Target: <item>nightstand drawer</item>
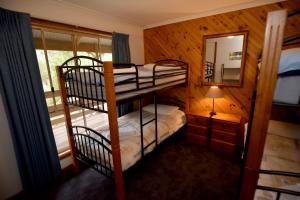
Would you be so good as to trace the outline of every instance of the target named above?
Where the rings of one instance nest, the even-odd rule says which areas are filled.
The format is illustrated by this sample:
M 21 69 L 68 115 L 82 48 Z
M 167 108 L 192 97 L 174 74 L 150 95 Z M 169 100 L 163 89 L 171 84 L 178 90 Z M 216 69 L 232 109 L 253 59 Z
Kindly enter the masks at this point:
M 236 145 L 234 144 L 229 143 L 225 142 L 223 142 L 219 140 L 212 139 L 211 142 L 211 147 L 213 150 L 222 151 L 226 152 L 233 153 L 236 151 Z
M 213 129 L 224 131 L 235 133 L 239 130 L 239 128 L 240 124 L 226 121 L 220 120 L 213 120 L 212 123 L 212 129 L 215 130 Z
M 188 127 L 188 133 L 190 134 L 201 135 L 207 137 L 208 129 L 207 127 L 201 126 L 196 126 L 189 124 Z
M 187 134 L 187 138 L 190 142 L 206 145 L 207 143 L 207 137 L 199 135 L 191 134 Z
M 208 122 L 209 118 L 198 116 L 192 115 L 188 115 L 188 124 L 198 125 L 207 126 L 208 126 Z
M 212 139 L 220 140 L 226 142 L 234 144 L 237 144 L 238 141 L 237 138 L 238 137 L 236 133 L 227 132 L 218 130 L 212 130 Z

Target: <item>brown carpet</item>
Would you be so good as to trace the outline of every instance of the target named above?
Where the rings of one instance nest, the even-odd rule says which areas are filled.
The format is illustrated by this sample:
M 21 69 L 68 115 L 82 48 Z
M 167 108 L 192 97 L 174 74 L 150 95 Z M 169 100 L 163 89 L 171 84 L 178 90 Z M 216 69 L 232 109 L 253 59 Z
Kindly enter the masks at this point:
M 240 161 L 236 158 L 213 152 L 204 147 L 194 144 L 188 143 L 181 133 L 173 136 L 159 146 L 156 151 L 147 156 L 140 162 L 130 169 L 125 174 L 125 179 L 126 195 L 128 200 L 157 200 L 155 199 L 170 200 L 180 199 L 189 200 L 196 200 L 200 199 L 207 200 L 232 200 L 236 199 L 240 169 Z M 113 180 L 106 178 L 98 173 L 91 169 L 87 169 L 72 179 L 64 183 L 59 187 L 45 195 L 47 199 L 64 200 L 88 200 L 115 199 Z

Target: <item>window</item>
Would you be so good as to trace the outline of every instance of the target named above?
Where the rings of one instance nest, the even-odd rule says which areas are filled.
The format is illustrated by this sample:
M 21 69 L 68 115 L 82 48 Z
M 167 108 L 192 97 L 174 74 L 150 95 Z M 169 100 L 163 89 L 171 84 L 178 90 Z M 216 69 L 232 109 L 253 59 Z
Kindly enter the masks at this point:
M 74 31 L 74 28 L 69 32 L 65 30 L 61 30 L 58 28 L 44 28 L 44 26 L 39 26 L 35 25 L 33 28 L 33 35 L 40 72 L 45 96 L 55 139 L 58 151 L 60 154 L 68 151 L 69 147 L 64 115 L 59 88 L 58 77 L 56 73 L 56 66 L 60 65 L 70 57 L 82 55 L 92 57 L 105 61 L 112 61 L 111 35 L 87 34 L 86 35 L 81 32 Z M 86 118 L 94 114 L 94 111 L 87 110 L 76 107 L 70 107 L 71 113 L 72 123 L 78 125 L 86 125 Z

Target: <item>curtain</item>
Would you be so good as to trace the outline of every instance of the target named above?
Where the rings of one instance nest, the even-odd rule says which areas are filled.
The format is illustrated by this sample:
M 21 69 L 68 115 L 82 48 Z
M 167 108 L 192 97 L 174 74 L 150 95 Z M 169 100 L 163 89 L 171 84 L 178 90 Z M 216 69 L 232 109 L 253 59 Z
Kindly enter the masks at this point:
M 113 63 L 130 63 L 131 61 L 130 55 L 129 40 L 129 35 L 113 32 L 112 37 L 112 55 Z M 120 117 L 128 113 L 133 111 L 133 103 L 131 102 L 127 103 L 124 103 L 118 106 L 118 116 Z
M 37 60 L 32 35 L 31 20 L 28 14 L 9 11 L 4 9 L 0 8 L 0 65 L 0 91 L 4 104 L 10 127 L 20 174 L 24 190 L 31 191 L 38 190 L 51 183 L 58 175 L 60 171 L 60 164 L 45 99 Z

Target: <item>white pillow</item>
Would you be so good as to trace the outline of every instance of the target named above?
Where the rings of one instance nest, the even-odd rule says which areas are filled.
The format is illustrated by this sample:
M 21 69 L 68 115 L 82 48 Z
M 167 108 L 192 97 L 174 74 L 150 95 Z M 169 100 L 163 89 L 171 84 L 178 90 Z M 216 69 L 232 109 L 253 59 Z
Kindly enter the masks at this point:
M 145 70 L 153 70 L 153 68 L 155 64 L 151 63 L 153 64 L 145 64 L 142 68 Z
M 162 115 L 172 115 L 173 113 L 179 109 L 179 107 L 175 106 L 171 106 L 167 105 L 157 104 L 157 114 Z M 155 106 L 154 104 L 150 104 L 148 105 L 144 107 L 143 106 L 143 110 L 151 113 L 155 113 Z
M 279 65 L 278 74 L 279 74 L 290 71 L 296 70 L 300 70 L 300 47 L 298 48 L 294 48 L 283 50 L 281 53 L 280 63 Z
M 113 73 L 130 73 L 128 72 L 132 73 L 130 72 L 136 72 L 136 71 L 135 67 L 131 67 L 129 68 L 115 68 L 113 69 Z

